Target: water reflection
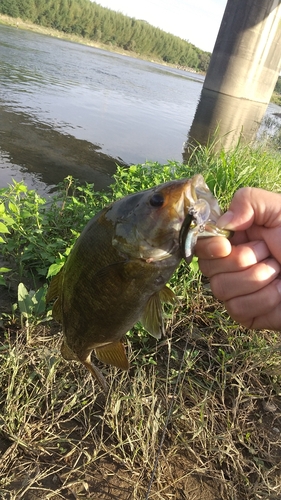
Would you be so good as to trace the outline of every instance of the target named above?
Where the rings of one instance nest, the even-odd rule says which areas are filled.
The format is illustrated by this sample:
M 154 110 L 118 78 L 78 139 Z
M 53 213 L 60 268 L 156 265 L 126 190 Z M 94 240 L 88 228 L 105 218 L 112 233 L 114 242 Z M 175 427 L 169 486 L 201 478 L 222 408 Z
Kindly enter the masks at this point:
M 0 25 L 0 112 L 0 146 L 4 154 L 0 169 L 0 185 L 3 185 L 3 171 L 17 162 L 20 169 L 27 168 L 32 176 L 36 173 L 53 185 L 65 175 L 72 174 L 81 179 L 94 180 L 100 186 L 107 183 L 115 169 L 115 161 L 122 164 L 143 163 L 148 160 L 164 163 L 169 159 L 181 161 L 182 146 L 193 117 L 203 81 L 202 76 L 109 52 L 34 33 Z M 10 120 L 12 126 L 7 129 Z
M 215 149 L 219 150 L 223 147 L 228 150 L 240 140 L 247 142 L 254 140 L 268 105 L 264 103 L 255 102 L 245 99 L 241 99 L 203 88 L 192 125 L 189 131 L 188 138 L 184 148 L 183 157 L 184 161 L 187 161 L 193 146 L 199 144 L 206 145 L 214 142 Z
M 100 147 L 85 140 L 78 139 L 68 134 L 64 134 L 54 129 L 49 125 L 37 122 L 28 114 L 21 112 L 12 112 L 0 106 L 0 120 L 1 124 L 0 145 L 2 152 L 2 159 L 11 164 L 10 173 L 10 179 L 12 169 L 15 173 L 16 165 L 23 172 L 28 172 L 47 185 L 51 186 L 60 182 L 70 173 L 81 180 L 95 184 L 96 189 L 101 189 L 108 186 L 112 181 L 112 176 L 116 170 L 116 163 L 123 166 L 128 165 L 120 159 L 109 156 L 102 152 Z M 1 185 L 6 186 L 3 173 L 1 169 Z

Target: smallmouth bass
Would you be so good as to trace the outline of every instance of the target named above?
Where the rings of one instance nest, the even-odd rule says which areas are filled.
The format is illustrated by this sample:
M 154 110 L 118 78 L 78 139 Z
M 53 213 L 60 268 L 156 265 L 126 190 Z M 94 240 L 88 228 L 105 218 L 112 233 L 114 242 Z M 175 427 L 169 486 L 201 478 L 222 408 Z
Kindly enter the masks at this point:
M 100 383 L 106 392 L 108 388 L 104 377 L 90 359 L 94 349 L 97 359 L 127 371 L 129 365 L 122 338 L 139 319 L 145 328 L 158 340 L 164 332 L 161 302 L 173 302 L 176 296 L 166 285 L 183 257 L 188 264 L 192 258 L 194 247 L 199 236 L 216 235 L 229 236 L 228 232 L 216 228 L 216 222 L 221 213 L 216 199 L 212 194 L 201 175 L 196 175 L 190 179 L 173 180 L 147 190 L 126 196 L 103 209 L 90 220 L 77 240 L 62 270 L 52 279 L 46 298 L 47 302 L 56 299 L 53 306 L 53 318 L 62 324 L 63 338 L 61 353 L 66 360 L 76 360 L 81 362 Z

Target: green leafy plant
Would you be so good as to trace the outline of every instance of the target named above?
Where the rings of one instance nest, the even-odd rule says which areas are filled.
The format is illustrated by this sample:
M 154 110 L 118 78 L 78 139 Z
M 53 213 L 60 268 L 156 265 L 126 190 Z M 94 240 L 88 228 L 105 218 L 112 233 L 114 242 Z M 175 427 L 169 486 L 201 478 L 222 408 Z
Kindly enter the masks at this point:
M 21 319 L 21 326 L 26 328 L 27 335 L 27 339 L 29 339 L 31 328 L 36 326 L 43 322 L 48 321 L 52 319 L 51 311 L 46 311 L 46 304 L 45 300 L 46 292 L 46 287 L 40 287 L 37 291 L 31 290 L 29 292 L 23 283 L 19 283 L 18 288 L 18 305 L 20 313 Z
M 14 181 L 9 187 L 0 190 L 0 254 L 8 260 L 12 258 L 13 264 L 20 277 L 29 272 L 38 277 L 52 277 L 61 269 L 78 235 L 89 220 L 106 205 L 130 193 L 146 189 L 169 180 L 192 176 L 197 173 L 202 173 L 207 183 L 218 199 L 223 211 L 227 208 L 235 191 L 244 185 L 257 186 L 276 191 L 280 190 L 281 182 L 280 161 L 275 152 L 267 152 L 262 145 L 255 148 L 238 146 L 233 151 L 214 153 L 211 147 L 198 146 L 192 154 L 188 165 L 169 160 L 164 166 L 156 162 L 148 162 L 144 164 L 134 165 L 128 168 L 118 167 L 114 178 L 114 182 L 106 192 L 95 191 L 93 184 L 80 185 L 78 181 L 69 176 L 57 188 L 57 192 L 47 199 L 40 196 L 33 190 L 29 190 L 23 183 Z M 4 273 L 7 275 L 9 267 L 0 270 L 0 283 L 5 283 Z M 192 265 L 189 272 L 193 273 L 194 265 Z
M 28 271 L 40 276 L 45 277 L 50 266 L 59 261 L 64 262 L 66 256 L 80 232 L 86 223 L 103 204 L 108 203 L 108 195 L 94 191 L 93 185 L 89 184 L 82 187 L 71 177 L 67 177 L 63 183 L 59 185 L 57 193 L 47 200 L 39 195 L 33 190 L 29 190 L 23 182 L 18 183 L 15 181 L 7 188 L 0 190 L 0 252 L 4 258 L 12 259 L 17 272 L 21 277 Z

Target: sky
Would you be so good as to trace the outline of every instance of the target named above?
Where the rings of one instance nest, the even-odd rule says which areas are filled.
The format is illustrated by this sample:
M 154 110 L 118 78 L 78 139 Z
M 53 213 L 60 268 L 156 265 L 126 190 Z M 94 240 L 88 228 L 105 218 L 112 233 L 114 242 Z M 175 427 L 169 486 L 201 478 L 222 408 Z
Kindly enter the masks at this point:
M 94 0 L 100 5 L 122 13 L 131 17 L 147 21 L 151 24 L 190 42 L 199 48 L 206 51 L 212 52 L 225 8 L 228 0 Z

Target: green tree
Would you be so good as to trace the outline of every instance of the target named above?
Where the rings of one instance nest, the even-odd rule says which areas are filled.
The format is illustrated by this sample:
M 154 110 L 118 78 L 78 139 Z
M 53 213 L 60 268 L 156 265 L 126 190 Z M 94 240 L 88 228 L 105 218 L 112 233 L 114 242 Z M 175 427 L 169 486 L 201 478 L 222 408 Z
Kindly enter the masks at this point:
M 35 21 L 37 12 L 35 2 L 34 0 L 24 0 L 24 2 L 18 2 L 18 4 L 19 16 L 23 19 L 27 19 L 32 21 L 33 22 Z
M 1 13 L 13 17 L 19 17 L 19 11 L 18 4 L 17 0 L 1 0 L 0 9 Z
M 0 0 L 0 12 L 15 17 L 23 17 L 43 26 L 49 26 L 68 33 L 72 33 L 108 44 L 114 45 L 127 50 L 134 50 L 136 53 L 165 61 L 169 63 L 179 64 L 206 71 L 209 63 L 210 54 L 197 48 L 185 40 L 165 32 L 144 21 L 137 20 L 101 6 L 97 3 L 89 0 Z

